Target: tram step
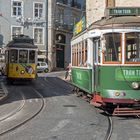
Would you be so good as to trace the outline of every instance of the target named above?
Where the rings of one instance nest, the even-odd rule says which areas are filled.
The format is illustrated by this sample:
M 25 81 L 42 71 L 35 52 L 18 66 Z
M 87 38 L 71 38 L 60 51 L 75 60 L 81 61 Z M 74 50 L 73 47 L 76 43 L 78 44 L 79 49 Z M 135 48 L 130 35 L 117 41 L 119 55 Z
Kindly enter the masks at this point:
M 113 114 L 111 115 L 120 116 L 126 116 L 129 115 L 127 116 L 132 115 L 140 115 L 140 108 L 115 108 Z

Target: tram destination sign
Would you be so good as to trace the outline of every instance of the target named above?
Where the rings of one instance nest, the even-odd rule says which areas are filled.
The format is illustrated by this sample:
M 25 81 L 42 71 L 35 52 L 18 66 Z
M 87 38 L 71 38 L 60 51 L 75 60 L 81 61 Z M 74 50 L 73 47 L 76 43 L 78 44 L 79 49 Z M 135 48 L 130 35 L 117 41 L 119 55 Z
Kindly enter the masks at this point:
M 135 8 L 137 7 L 133 8 L 135 7 L 118 7 L 116 8 L 111 8 L 107 9 L 109 10 L 109 16 L 120 16 L 118 15 L 122 16 L 125 15 L 123 16 L 127 15 L 125 16 L 132 15 L 140 15 L 140 7 Z
M 136 67 L 138 68 L 116 68 L 115 75 L 116 80 L 117 80 L 126 81 L 124 80 L 133 81 L 139 81 L 140 79 L 140 68 Z

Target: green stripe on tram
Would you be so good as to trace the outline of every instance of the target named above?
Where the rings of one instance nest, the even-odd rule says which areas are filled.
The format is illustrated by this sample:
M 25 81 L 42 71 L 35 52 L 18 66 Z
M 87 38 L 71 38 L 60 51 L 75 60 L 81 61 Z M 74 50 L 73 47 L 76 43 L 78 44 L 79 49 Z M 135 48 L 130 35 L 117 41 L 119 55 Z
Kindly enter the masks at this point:
M 72 68 L 72 83 L 76 86 L 80 88 L 89 93 L 92 93 L 92 69 L 86 69 L 76 68 Z

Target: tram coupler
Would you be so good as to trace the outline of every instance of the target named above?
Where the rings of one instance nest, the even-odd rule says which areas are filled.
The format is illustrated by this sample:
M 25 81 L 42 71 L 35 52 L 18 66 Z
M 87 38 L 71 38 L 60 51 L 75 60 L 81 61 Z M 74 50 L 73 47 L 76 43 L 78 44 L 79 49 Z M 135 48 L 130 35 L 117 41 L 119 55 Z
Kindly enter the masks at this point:
M 90 100 L 90 104 L 95 105 L 93 106 L 100 107 L 105 105 L 105 104 L 102 99 L 102 98 L 99 94 L 95 93 L 94 95 L 93 93 L 93 97 L 91 101 Z

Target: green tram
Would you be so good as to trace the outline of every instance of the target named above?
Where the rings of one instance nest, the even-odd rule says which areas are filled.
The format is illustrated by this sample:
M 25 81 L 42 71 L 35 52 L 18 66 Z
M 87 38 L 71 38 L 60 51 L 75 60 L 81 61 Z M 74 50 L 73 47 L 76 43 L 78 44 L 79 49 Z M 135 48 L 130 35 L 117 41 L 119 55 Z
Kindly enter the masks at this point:
M 113 115 L 140 115 L 140 17 L 132 16 L 124 16 L 120 17 L 114 17 L 100 20 L 94 23 L 84 31 L 78 35 L 74 36 L 71 42 L 71 60 L 72 64 L 71 71 L 71 81 L 73 85 L 84 92 L 92 97 L 91 103 L 95 105 L 95 106 L 99 106 L 103 107 L 108 110 L 113 110 Z

